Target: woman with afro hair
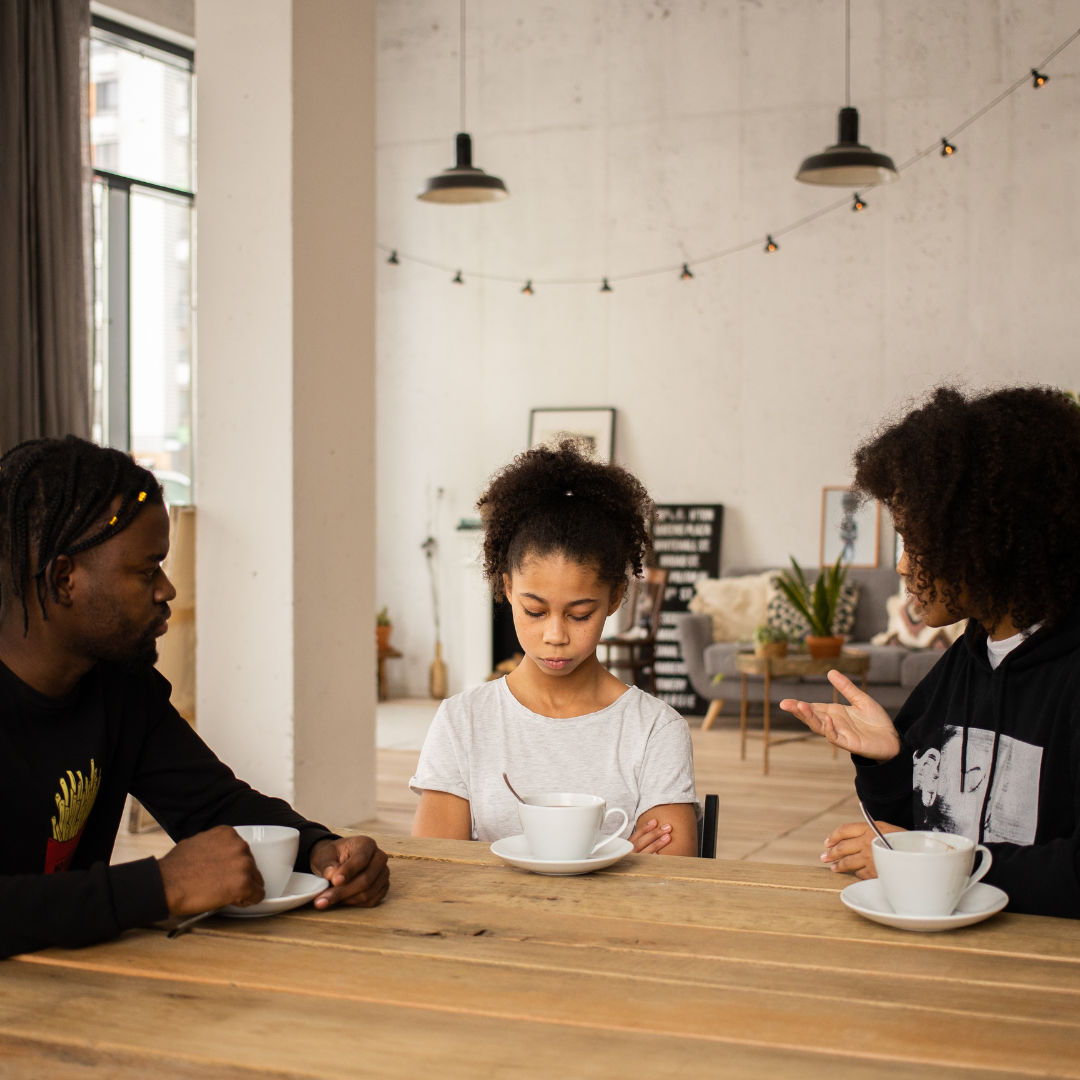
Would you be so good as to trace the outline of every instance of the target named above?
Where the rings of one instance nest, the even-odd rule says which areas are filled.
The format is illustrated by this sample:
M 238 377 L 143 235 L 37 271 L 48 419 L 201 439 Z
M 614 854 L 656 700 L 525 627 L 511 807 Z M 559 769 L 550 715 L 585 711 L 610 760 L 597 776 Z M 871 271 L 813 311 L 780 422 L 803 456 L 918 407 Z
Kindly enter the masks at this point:
M 625 469 L 590 458 L 572 439 L 553 447 L 537 447 L 521 455 L 494 477 L 478 504 L 485 527 L 485 574 L 497 598 L 509 602 L 524 659 L 511 674 L 443 701 L 429 731 L 411 787 L 421 798 L 413 824 L 413 835 L 492 842 L 521 832 L 516 801 L 501 779 L 505 772 L 521 792 L 570 791 L 598 795 L 626 812 L 628 823 L 622 832 L 640 853 L 696 855 L 699 802 L 695 793 L 692 746 L 686 721 L 669 706 L 635 687 L 626 686 L 601 665 L 595 653 L 607 618 L 622 604 L 629 578 L 640 574 L 648 548 L 653 504 L 642 484 Z
M 859 448 L 855 455 L 855 488 L 888 506 L 905 547 L 898 568 L 930 627 L 968 620 L 966 632 L 946 651 L 892 721 L 882 708 L 837 671 L 828 676 L 851 704 L 823 705 L 787 700 L 781 706 L 851 754 L 857 768 L 856 791 L 883 831 L 926 829 L 964 835 L 989 847 L 994 861 L 984 880 L 1008 892 L 1012 911 L 1080 919 L 1080 409 L 1072 398 L 1052 388 L 1020 387 L 972 395 L 940 387 L 924 403 Z M 840 827 L 828 837 L 822 860 L 836 871 L 875 877 L 869 827 L 861 822 Z

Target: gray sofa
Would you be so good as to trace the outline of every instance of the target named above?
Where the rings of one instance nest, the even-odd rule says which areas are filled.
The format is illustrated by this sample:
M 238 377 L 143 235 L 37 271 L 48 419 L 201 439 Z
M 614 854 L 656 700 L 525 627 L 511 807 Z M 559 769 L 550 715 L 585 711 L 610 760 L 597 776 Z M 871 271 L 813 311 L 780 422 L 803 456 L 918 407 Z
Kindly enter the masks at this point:
M 887 628 L 886 599 L 899 590 L 899 578 L 893 569 L 863 570 L 852 569 L 848 575 L 861 586 L 854 627 L 848 646 L 869 653 L 868 693 L 893 715 L 905 701 L 910 693 L 943 654 L 940 650 L 911 650 L 897 645 L 875 646 L 869 644 L 870 638 Z M 711 701 L 741 701 L 741 680 L 734 658 L 740 647 L 738 643 L 713 643 L 712 638 L 712 621 L 709 615 L 684 614 L 676 616 L 681 651 L 691 683 L 699 696 Z M 770 698 L 774 704 L 788 696 L 818 702 L 832 702 L 833 689 L 825 676 L 811 676 L 804 679 L 772 680 Z M 764 695 L 763 680 L 751 678 L 748 682 L 747 695 L 749 701 L 761 703 Z M 732 570 L 723 577 L 763 572 L 759 570 Z M 712 680 L 721 672 L 725 677 L 717 683 Z M 811 581 L 817 574 L 808 572 Z

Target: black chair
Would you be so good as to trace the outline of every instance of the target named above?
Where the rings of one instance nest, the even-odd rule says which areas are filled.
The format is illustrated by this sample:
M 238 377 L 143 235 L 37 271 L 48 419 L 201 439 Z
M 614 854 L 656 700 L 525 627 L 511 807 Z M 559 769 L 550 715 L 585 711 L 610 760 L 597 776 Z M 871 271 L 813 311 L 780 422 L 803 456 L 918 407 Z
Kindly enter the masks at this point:
M 704 858 L 715 859 L 716 855 L 719 803 L 718 795 L 705 795 L 703 818 L 699 825 L 699 857 Z

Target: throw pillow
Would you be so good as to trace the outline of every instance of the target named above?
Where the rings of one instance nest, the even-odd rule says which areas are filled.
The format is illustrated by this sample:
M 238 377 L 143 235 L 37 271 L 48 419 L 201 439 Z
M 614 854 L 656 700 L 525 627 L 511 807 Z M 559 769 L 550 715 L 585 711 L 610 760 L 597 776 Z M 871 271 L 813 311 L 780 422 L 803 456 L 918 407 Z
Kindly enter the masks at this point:
M 695 584 L 695 594 L 688 606 L 690 611 L 700 614 L 709 614 L 713 619 L 713 642 L 725 642 L 749 640 L 756 628 L 766 621 L 768 583 L 773 572 L 763 574 L 715 579 L 703 579 Z
M 776 572 L 770 576 L 767 606 L 767 622 L 770 627 L 784 632 L 793 640 L 801 640 L 810 633 L 810 625 L 775 584 Z M 861 585 L 847 579 L 841 588 L 832 626 L 832 635 L 848 637 L 853 629 Z
M 900 593 L 889 597 L 886 602 L 888 617 L 887 629 L 873 638 L 871 643 L 875 645 L 900 645 L 914 649 L 946 649 L 965 632 L 967 623 L 966 619 L 944 627 L 928 627 L 923 620 L 922 610 L 915 598 L 908 594 L 902 583 Z

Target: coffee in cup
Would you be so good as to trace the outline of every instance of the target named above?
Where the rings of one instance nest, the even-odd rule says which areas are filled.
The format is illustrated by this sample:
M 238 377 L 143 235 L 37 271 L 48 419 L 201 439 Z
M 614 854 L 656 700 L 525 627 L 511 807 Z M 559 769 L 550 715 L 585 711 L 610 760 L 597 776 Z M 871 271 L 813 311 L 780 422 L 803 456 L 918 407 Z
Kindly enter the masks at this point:
M 534 856 L 539 859 L 557 861 L 578 861 L 586 859 L 599 847 L 610 840 L 611 836 L 600 837 L 600 832 L 612 815 L 622 815 L 622 820 L 615 832 L 621 832 L 629 822 L 628 814 L 621 808 L 606 809 L 606 801 L 598 796 L 568 793 L 545 793 L 526 797 L 518 806 L 522 827 Z
M 964 893 L 980 880 L 990 868 L 992 855 L 988 848 L 964 836 L 928 831 L 903 831 L 887 834 L 891 850 L 878 837 L 871 842 L 874 864 L 886 898 L 898 915 L 946 916 L 952 914 Z M 973 875 L 972 870 L 976 850 L 982 855 L 978 870 Z
M 286 888 L 297 858 L 300 834 L 298 830 L 290 827 L 267 825 L 235 825 L 235 830 L 249 846 L 264 883 L 265 899 L 279 898 Z

